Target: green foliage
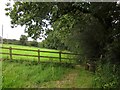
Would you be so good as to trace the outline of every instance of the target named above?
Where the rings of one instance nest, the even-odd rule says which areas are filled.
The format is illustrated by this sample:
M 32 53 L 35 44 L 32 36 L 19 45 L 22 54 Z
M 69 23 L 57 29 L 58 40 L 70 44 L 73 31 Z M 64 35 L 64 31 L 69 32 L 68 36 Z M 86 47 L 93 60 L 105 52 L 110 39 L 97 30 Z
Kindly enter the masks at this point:
M 27 40 L 28 40 L 27 36 L 23 35 L 21 35 L 20 38 L 20 44 L 23 45 L 27 45 Z
M 111 43 L 112 44 L 107 45 L 106 49 L 107 51 L 105 55 L 107 56 L 104 58 L 108 59 L 108 61 L 112 62 L 110 63 L 119 64 L 120 62 L 120 44 L 118 40 Z
M 80 2 L 59 3 L 40 3 L 34 2 L 36 3 L 30 2 L 17 2 L 13 5 L 13 9 L 6 9 L 6 11 L 8 11 L 10 18 L 11 16 L 12 22 L 11 20 L 12 25 L 16 26 L 17 25 L 22 25 L 20 26 L 26 25 L 26 30 L 25 30 L 28 34 L 30 36 L 34 38 L 39 38 L 42 33 L 47 34 L 46 31 L 50 31 L 47 28 L 43 30 L 43 27 L 47 27 L 49 25 L 44 21 L 48 19 L 49 23 L 53 26 L 53 31 L 56 31 L 55 36 L 59 39 L 61 43 L 65 43 L 63 44 L 68 47 L 67 49 L 75 52 L 82 53 L 86 56 L 84 57 L 88 57 L 92 58 L 95 57 L 99 58 L 102 53 L 104 55 L 106 51 L 103 49 L 105 48 L 114 41 L 114 39 L 118 38 L 120 32 L 119 31 L 119 20 L 120 22 L 119 15 L 119 10 L 120 6 L 115 2 L 111 3 L 108 2 L 104 3 L 94 3 L 86 2 L 88 3 L 82 2 L 78 3 Z M 47 45 L 50 46 L 51 48 L 51 45 Z M 108 6 L 107 8 L 105 7 Z
M 38 42 L 35 40 L 31 41 L 30 44 L 29 42 L 30 46 L 38 47 Z
M 13 39 L 3 39 L 3 44 L 10 44 L 19 45 L 20 44 L 19 40 Z
M 67 50 L 67 48 L 64 44 L 64 42 L 63 44 L 57 35 L 56 37 L 57 32 L 55 31 L 51 31 L 53 32 L 49 32 L 48 37 L 43 41 L 42 42 L 45 48 L 53 49 L 60 50 Z
M 120 72 L 119 68 L 120 66 L 119 65 L 115 65 L 108 63 L 103 63 L 105 64 L 99 63 L 97 68 L 95 80 L 94 83 L 95 81 L 95 86 L 101 88 L 119 88 L 120 80 L 119 82 L 120 76 L 119 78 L 120 73 L 118 72 Z
M 68 48 L 65 48 L 73 52 L 80 53 L 83 55 L 81 56 L 88 58 L 86 59 L 93 58 L 99 58 L 101 55 L 105 63 L 106 61 L 108 62 L 101 67 L 100 67 L 101 65 L 100 64 L 97 73 L 98 71 L 98 77 L 97 81 L 99 81 L 100 85 L 99 87 L 104 87 L 102 88 L 111 87 L 117 87 L 119 82 L 118 79 L 120 76 L 116 72 L 114 75 L 113 68 L 114 70 L 114 65 L 116 65 L 120 62 L 119 57 L 120 59 L 120 43 L 119 45 L 120 39 L 120 17 L 119 19 L 120 11 L 119 13 L 120 8 L 120 4 L 117 4 L 117 2 L 107 2 L 103 3 L 103 2 L 99 3 L 95 2 L 86 2 L 88 3 L 82 2 L 71 2 L 67 3 L 63 2 L 51 3 L 36 3 L 28 2 L 30 3 L 25 2 L 21 3 L 17 1 L 12 9 L 5 9 L 8 11 L 7 15 L 11 16 L 12 22 L 11 20 L 12 25 L 16 26 L 17 25 L 22 25 L 20 26 L 26 25 L 26 31 L 28 35 L 36 39 L 37 38 L 44 32 L 47 34 L 46 31 L 50 31 L 49 29 L 43 29 L 43 26 L 47 27 L 49 25 L 43 20 L 48 20 L 50 25 L 52 25 L 53 29 L 51 32 L 53 32 L 53 34 L 48 35 L 48 37 L 45 42 L 45 47 L 54 48 L 58 48 L 61 44 L 66 47 Z M 109 62 L 113 64 L 113 65 L 109 64 Z
M 40 2 L 42 3 L 34 2 L 35 3 L 31 2 L 15 2 L 12 9 L 11 7 L 10 6 L 6 7 L 8 8 L 8 7 L 11 8 L 10 10 L 6 10 L 11 19 L 11 21 L 12 27 L 16 27 L 17 25 L 21 25 L 21 26 L 25 25 L 26 26 L 25 31 L 26 32 L 27 32 L 29 37 L 31 37 L 35 39 L 39 38 L 40 35 L 43 31 L 44 33 L 44 31 L 43 27 L 47 27 L 49 25 L 43 20 L 47 19 L 45 20 L 50 20 L 51 16 L 52 3 L 46 2 L 48 3 Z
M 21 34 L 20 40 L 12 39 L 3 39 L 3 44 L 7 44 L 20 45 L 31 46 L 38 47 L 38 42 L 35 40 L 31 41 L 27 41 L 27 37 L 26 36 L 22 36 Z M 26 39 L 26 40 L 25 41 L 25 39 Z
M 38 45 L 39 48 L 45 48 L 43 41 L 41 42 L 39 42 Z
M 67 29 L 64 30 L 65 25 L 64 24 L 61 29 L 61 26 L 60 29 L 59 27 L 60 31 L 58 31 L 59 37 L 60 37 L 62 42 L 64 42 L 67 47 L 68 45 L 69 50 L 79 53 L 80 53 L 85 56 L 89 58 L 92 57 L 90 58 L 95 57 L 99 57 L 100 53 L 101 53 L 100 50 L 100 48 L 101 50 L 103 46 L 99 44 L 102 44 L 103 40 L 105 37 L 104 29 L 97 19 L 96 19 L 89 14 L 81 14 L 81 18 L 80 16 L 78 21 L 77 19 L 75 26 L 74 23 L 71 27 L 73 28 Z M 72 24 L 69 22 L 68 22 L 68 23 Z

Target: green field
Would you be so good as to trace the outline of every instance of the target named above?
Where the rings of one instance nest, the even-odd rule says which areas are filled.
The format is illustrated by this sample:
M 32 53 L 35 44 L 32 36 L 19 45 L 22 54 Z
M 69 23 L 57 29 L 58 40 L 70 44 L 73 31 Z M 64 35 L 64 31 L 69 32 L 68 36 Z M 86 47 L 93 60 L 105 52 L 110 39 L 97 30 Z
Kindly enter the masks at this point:
M 92 88 L 94 84 L 94 74 L 88 71 L 86 71 L 85 72 L 84 67 L 81 66 L 76 68 L 75 64 L 65 63 L 56 63 L 52 62 L 52 60 L 58 62 L 59 62 L 59 59 L 41 58 L 41 61 L 51 61 L 50 63 L 48 62 L 42 62 L 39 64 L 38 65 L 37 58 L 21 56 L 13 56 L 13 60 L 9 60 L 9 55 L 2 55 L 2 59 L 3 58 L 6 60 L 2 61 L 2 87 L 5 88 Z M 15 45 L 10 45 L 3 44 L 4 47 L 11 47 L 9 46 L 16 48 L 22 48 L 28 49 L 35 50 L 39 49 L 39 48 L 25 46 Z M 24 54 L 28 54 L 37 55 L 37 52 L 23 51 L 18 51 L 16 50 L 12 52 L 15 53 Z M 40 55 L 48 56 L 52 56 L 56 57 L 60 55 L 58 54 L 41 52 Z M 57 50 L 56 50 L 40 48 L 40 49 L 40 50 L 53 51 L 59 51 Z M 9 50 L 2 49 L 2 52 L 8 52 L 9 54 Z M 70 55 L 62 55 L 62 57 L 70 57 Z M 70 60 L 66 61 L 63 58 L 62 62 L 67 62 Z
M 6 44 L 1 45 L 4 47 L 9 47 L 23 49 L 38 50 L 38 49 L 42 51 L 46 51 L 59 52 L 58 50 L 49 49 L 41 48 L 34 47 L 24 46 L 16 45 Z M 23 56 L 19 56 L 13 55 L 12 58 L 16 60 L 25 60 L 38 61 L 38 58 L 37 57 Z M 37 50 L 36 52 L 32 51 L 28 51 L 18 50 L 12 50 L 12 53 L 15 54 L 21 54 L 34 55 L 38 55 L 38 54 Z M 40 55 L 43 56 L 58 57 L 59 57 L 59 54 L 60 53 L 54 53 L 44 52 L 40 52 Z M 45 58 L 41 57 L 40 60 L 41 61 L 52 61 L 59 62 L 59 58 L 58 59 L 54 58 Z M 63 54 L 61 54 L 61 57 L 64 58 L 68 58 L 75 57 L 73 55 Z M 3 54 L 2 57 L 4 59 L 10 59 L 10 55 L 7 55 Z M 75 60 L 63 59 L 62 58 L 62 62 L 72 62 Z M 9 53 L 9 49 L 2 49 L 2 52 Z M 68 52 L 66 51 L 61 51 L 64 52 Z
M 3 61 L 2 66 L 2 71 L 3 79 L 2 81 L 3 85 L 2 83 L 3 86 L 1 87 L 6 88 L 21 88 L 30 87 L 32 88 L 41 87 L 42 83 L 47 82 L 52 80 L 53 81 L 58 80 L 63 77 L 64 74 L 68 73 L 71 69 L 72 68 L 66 68 L 66 67 L 54 64 L 48 63 L 37 64 L 36 62 L 30 61 L 20 61 L 16 60 L 12 61 L 5 60 L 7 61 Z
M 85 71 L 83 67 L 75 68 L 72 65 L 68 64 L 61 64 L 55 63 L 57 64 L 51 63 L 46 63 L 38 64 L 37 62 L 29 61 L 23 61 L 13 60 L 15 61 L 5 60 L 7 61 L 3 61 L 2 66 L 2 87 L 5 88 L 92 88 L 93 86 L 93 82 L 94 74 L 90 73 L 92 72 Z

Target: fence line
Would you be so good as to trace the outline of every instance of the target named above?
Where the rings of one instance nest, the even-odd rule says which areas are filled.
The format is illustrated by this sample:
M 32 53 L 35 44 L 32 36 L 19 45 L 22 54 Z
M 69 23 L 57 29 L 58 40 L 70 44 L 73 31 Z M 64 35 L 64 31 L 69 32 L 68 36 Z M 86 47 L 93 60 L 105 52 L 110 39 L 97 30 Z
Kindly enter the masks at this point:
M 24 49 L 15 48 L 9 47 L 2 47 L 1 48 L 10 50 L 9 51 L 9 53 L 0 52 L 0 54 L 5 54 L 10 56 L 10 60 L 14 59 L 13 58 L 13 55 L 21 56 L 25 56 L 38 57 L 38 63 L 40 63 L 40 57 L 45 58 L 52 58 L 59 59 L 60 63 L 61 61 L 61 59 L 67 59 L 71 60 L 75 58 L 62 58 L 61 54 L 62 56 L 62 54 L 75 55 L 79 55 L 81 54 L 69 53 L 68 53 L 60 51 L 56 52 L 52 51 L 43 51 L 39 49 L 38 50 Z M 35 55 L 21 54 L 16 54 L 11 52 L 14 50 L 27 51 L 31 51 L 39 53 L 37 54 L 39 55 Z M 40 52 L 52 53 L 56 53 L 60 56 L 58 57 L 46 56 L 42 56 L 41 57 Z
M 13 48 L 11 49 L 18 50 L 29 51 L 33 51 L 38 52 L 38 50 L 34 50 L 26 49 Z M 59 53 L 61 51 L 42 51 L 42 50 L 39 52 L 43 52 L 54 53 Z M 81 54 L 71 53 L 65 52 L 61 52 L 61 54 L 68 54 L 75 55 L 79 55 Z M 9 47 L 0 47 L 1 48 L 5 49 L 9 49 L 11 47 L 7 48 Z

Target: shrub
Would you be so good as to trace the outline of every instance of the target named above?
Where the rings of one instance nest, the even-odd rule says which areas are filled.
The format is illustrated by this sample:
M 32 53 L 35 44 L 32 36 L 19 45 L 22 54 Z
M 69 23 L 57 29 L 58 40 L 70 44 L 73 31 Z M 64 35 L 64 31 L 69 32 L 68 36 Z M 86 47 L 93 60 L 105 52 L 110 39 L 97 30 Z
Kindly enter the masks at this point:
M 34 40 L 35 41 L 31 41 L 30 44 L 31 46 L 38 47 L 38 42 Z
M 108 62 L 108 63 L 103 64 L 99 62 L 96 73 L 95 80 L 95 86 L 101 88 L 116 88 L 120 87 L 119 85 L 120 83 L 119 78 L 120 80 L 120 75 L 119 71 L 120 73 L 119 66 L 117 65 L 115 65 Z

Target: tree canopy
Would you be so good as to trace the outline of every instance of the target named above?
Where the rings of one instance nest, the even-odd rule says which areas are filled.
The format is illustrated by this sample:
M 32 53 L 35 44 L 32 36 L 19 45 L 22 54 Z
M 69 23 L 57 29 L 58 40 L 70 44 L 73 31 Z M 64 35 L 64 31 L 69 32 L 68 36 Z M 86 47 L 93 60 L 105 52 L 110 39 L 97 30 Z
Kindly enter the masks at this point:
M 20 44 L 23 45 L 27 45 L 27 40 L 28 40 L 27 36 L 23 35 L 21 35 L 20 38 Z
M 97 57 L 98 59 L 101 55 L 105 56 L 109 56 L 113 52 L 118 49 L 119 49 L 120 31 L 120 5 L 115 2 L 99 2 L 101 3 L 93 2 L 46 2 L 48 3 L 42 2 L 15 2 L 15 3 L 11 9 L 9 5 L 6 9 L 7 11 L 6 15 L 9 15 L 11 19 L 12 28 L 18 25 L 24 26 L 22 25 L 26 25 L 25 32 L 27 32 L 29 36 L 36 39 L 40 37 L 41 33 L 43 37 L 45 35 L 50 31 L 47 27 L 49 26 L 49 24 L 53 27 L 53 31 L 58 32 L 53 35 L 59 39 L 61 43 L 65 43 L 63 44 L 68 47 L 68 50 L 70 50 L 74 52 L 81 53 L 85 56 L 89 58 Z M 119 58 L 119 56 L 113 55 L 111 56 L 115 56 L 110 58 Z M 50 23 L 45 22 L 46 19 Z M 115 53 L 119 53 L 118 51 Z M 46 27 L 46 29 L 43 28 Z

